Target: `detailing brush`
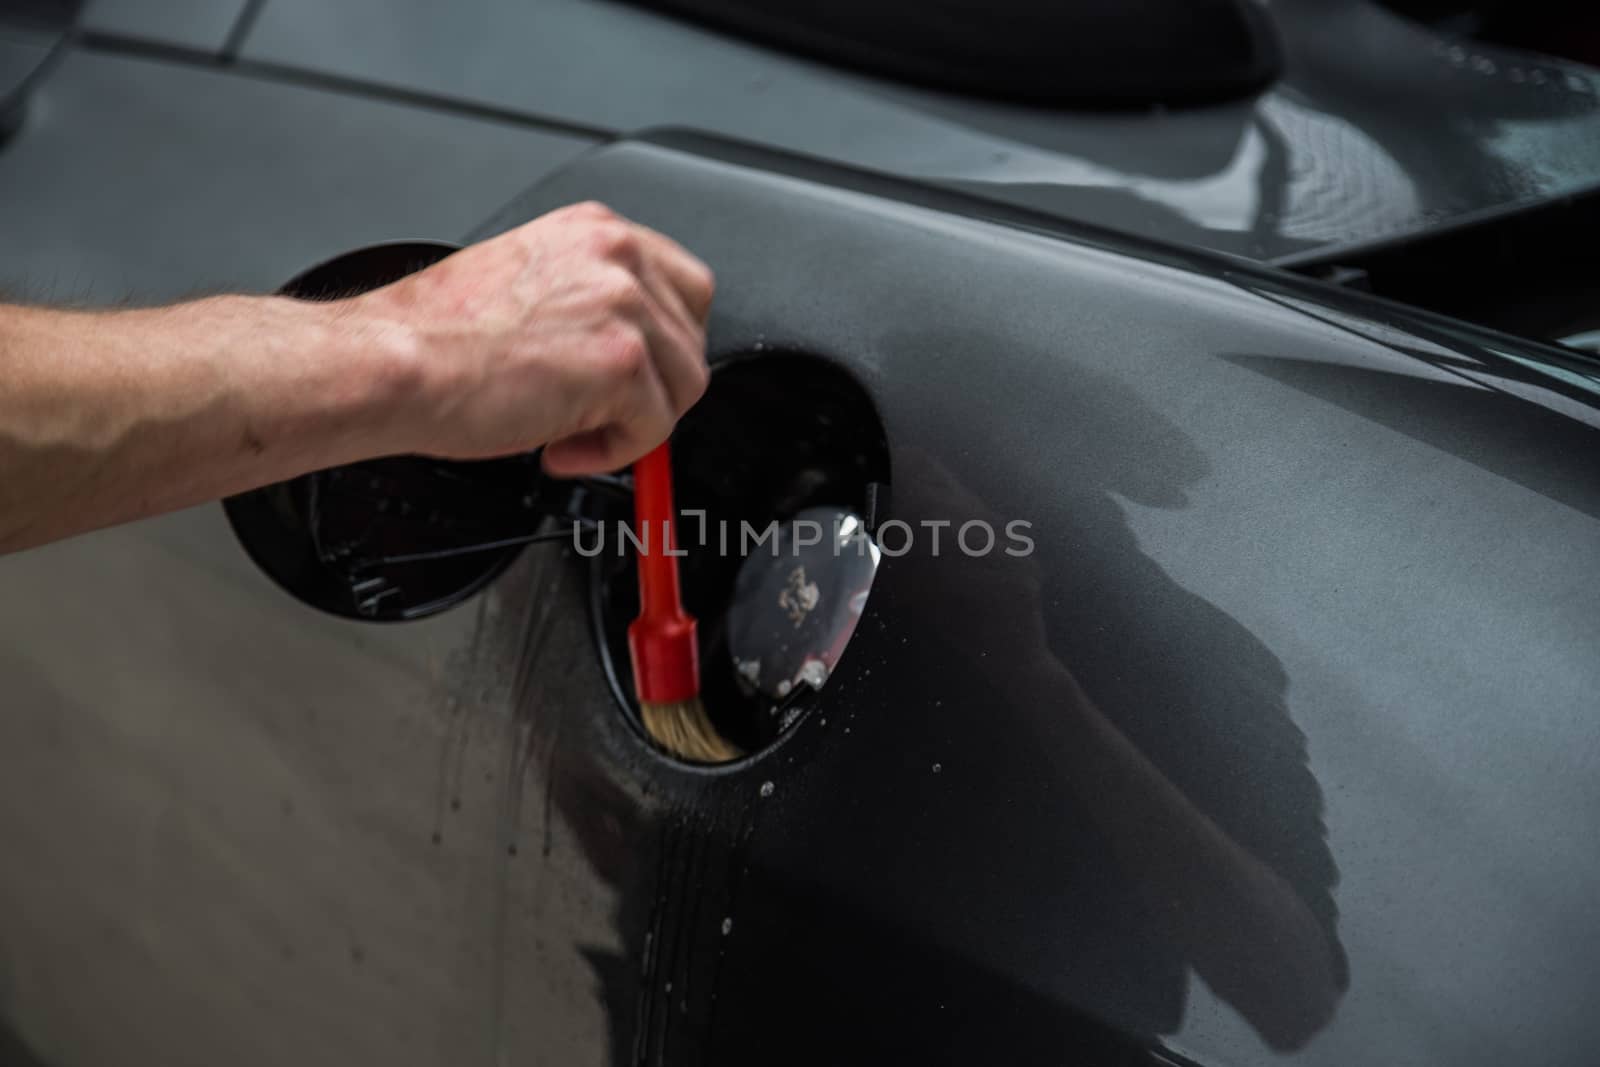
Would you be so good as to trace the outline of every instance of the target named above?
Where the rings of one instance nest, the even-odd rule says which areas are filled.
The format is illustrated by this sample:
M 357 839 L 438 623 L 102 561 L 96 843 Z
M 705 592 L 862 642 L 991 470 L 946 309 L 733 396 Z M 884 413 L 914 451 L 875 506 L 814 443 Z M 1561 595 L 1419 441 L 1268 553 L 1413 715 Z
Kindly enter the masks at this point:
M 638 569 L 641 610 L 628 630 L 628 640 L 637 696 L 645 729 L 658 745 L 681 758 L 702 763 L 725 762 L 742 754 L 718 734 L 701 704 L 695 619 L 685 612 L 681 602 L 677 564 L 672 479 L 669 445 L 665 442 L 634 464 L 635 519 L 641 548 Z

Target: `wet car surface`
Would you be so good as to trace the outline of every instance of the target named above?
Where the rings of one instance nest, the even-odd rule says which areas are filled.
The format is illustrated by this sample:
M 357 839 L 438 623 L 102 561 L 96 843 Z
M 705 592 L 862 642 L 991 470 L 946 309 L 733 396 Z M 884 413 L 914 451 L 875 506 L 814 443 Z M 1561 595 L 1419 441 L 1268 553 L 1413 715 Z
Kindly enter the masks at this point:
M 1398 23 L 1373 7 L 1281 3 L 1286 75 L 1261 97 L 1168 116 L 1048 115 L 894 86 L 757 48 L 632 7 L 573 2 L 454 8 L 270 1 L 259 5 L 98 4 L 0 152 L 0 284 L 8 295 L 57 302 L 159 301 L 228 287 L 265 291 L 340 251 L 396 237 L 458 241 L 591 196 L 680 238 L 719 271 L 712 398 L 684 430 L 708 451 L 735 431 L 772 464 L 851 429 L 817 424 L 811 404 L 717 404 L 733 367 L 818 360 L 864 398 L 888 464 L 838 500 L 886 522 L 1027 520 L 1038 549 L 1029 559 L 888 557 L 828 686 L 767 748 L 727 768 L 689 769 L 652 750 L 616 685 L 594 565 L 565 545 L 531 547 L 469 603 L 416 622 L 380 627 L 315 611 L 261 572 L 215 504 L 0 559 L 0 1015 L 45 1063 L 939 1062 L 1268 1064 L 1581 1062 L 1592 1041 L 1596 646 L 1595 368 L 1579 356 L 1228 258 L 1291 259 L 1589 187 L 1600 176 L 1591 73 L 1553 60 L 1512 67 L 1499 55 L 1379 34 L 1373 47 L 1453 101 L 1439 140 L 1409 156 L 1410 109 L 1436 106 L 1403 80 L 1353 94 L 1336 40 Z M 822 163 L 694 135 L 612 136 L 667 123 L 820 154 Z M 702 492 L 735 515 L 787 508 L 709 480 Z

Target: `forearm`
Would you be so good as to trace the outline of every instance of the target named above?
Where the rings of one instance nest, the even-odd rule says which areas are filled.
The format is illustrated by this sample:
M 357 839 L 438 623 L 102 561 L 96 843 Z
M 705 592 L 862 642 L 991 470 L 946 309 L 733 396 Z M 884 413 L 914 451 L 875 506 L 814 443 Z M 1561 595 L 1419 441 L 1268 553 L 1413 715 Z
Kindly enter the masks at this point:
M 0 553 L 102 526 L 168 511 L 327 466 L 382 453 L 390 449 L 399 408 L 417 388 L 407 369 L 406 335 L 400 328 L 355 316 L 347 304 L 315 304 L 270 297 L 218 297 L 165 308 L 106 312 L 69 312 L 0 305 Z
M 92 313 L 0 306 L 0 552 L 216 498 L 318 469 L 382 455 L 421 453 L 456 459 L 477 459 L 545 449 L 542 462 L 553 475 L 576 476 L 618 469 L 657 445 L 707 386 L 704 328 L 715 286 L 709 269 L 664 236 L 629 223 L 598 204 L 581 204 L 540 217 L 376 290 L 340 301 L 312 302 L 273 297 L 221 297 L 160 309 Z

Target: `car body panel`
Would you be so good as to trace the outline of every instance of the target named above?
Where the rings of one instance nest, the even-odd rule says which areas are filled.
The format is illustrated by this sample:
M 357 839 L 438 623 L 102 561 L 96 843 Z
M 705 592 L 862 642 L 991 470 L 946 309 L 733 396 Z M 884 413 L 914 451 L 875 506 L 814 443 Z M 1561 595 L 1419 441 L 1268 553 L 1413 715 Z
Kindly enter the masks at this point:
M 245 57 L 477 100 L 621 133 L 657 126 L 687 127 L 902 176 L 971 189 L 988 198 L 1161 239 L 1277 262 L 1330 258 L 1342 249 L 1411 236 L 1450 224 L 1590 190 L 1600 183 L 1600 76 L 1580 66 L 1450 39 L 1363 0 L 1276 0 L 1269 9 L 1285 42 L 1282 82 L 1251 99 L 1160 113 L 1028 108 L 904 87 L 785 55 L 631 5 L 595 0 L 481 1 L 443 6 L 422 0 L 271 0 L 243 47 Z
M 34 97 L 26 127 L 0 150 L 0 202 L 27 207 L 5 217 L 0 280 L 12 296 L 60 302 L 165 301 L 210 291 L 274 289 L 308 265 L 358 245 L 399 237 L 455 239 L 491 206 L 594 142 L 568 133 L 456 116 L 294 85 L 240 78 L 165 60 L 73 50 Z
M 61 55 L 64 32 L 58 27 L 34 23 L 0 23 L 0 144 L 15 133 L 25 117 L 27 101 L 33 89 L 48 71 L 52 62 Z
M 1336 1065 L 1356 1060 L 1565 1063 L 1591 1040 L 1594 753 L 1594 594 L 1571 580 L 1599 564 L 1587 380 L 1543 349 L 1394 309 L 1215 261 L 1177 265 L 964 217 L 904 200 L 653 144 L 621 144 L 589 154 L 498 214 L 485 233 L 579 196 L 596 195 L 700 249 L 723 278 L 711 335 L 716 362 L 767 347 L 817 352 L 850 370 L 879 407 L 894 463 L 887 516 L 913 523 L 950 514 L 1027 518 L 1039 549 L 1032 560 L 885 561 L 863 624 L 821 701 L 773 750 L 722 771 L 690 771 L 653 753 L 612 697 L 590 629 L 584 567 L 560 547 L 529 551 L 474 604 L 414 625 L 370 627 L 323 617 L 269 585 L 209 507 L 5 559 L 9 751 L 31 755 L 4 783 L 9 900 L 7 1011 L 63 1062 L 498 1062 L 816 1062 L 1097 1059 Z M 1218 921 L 1165 931 L 1149 892 Z M 1196 859 L 1169 819 L 1220 833 L 1219 856 Z M 1255 959 L 1281 978 L 1281 996 L 1229 979 Z M 1115 765 L 1108 744 L 1141 770 L 1129 781 L 1082 782 L 1091 769 Z
M 1036 557 L 934 572 L 914 557 L 886 561 L 862 626 L 821 702 L 773 750 L 728 769 L 692 771 L 656 755 L 615 700 L 593 635 L 586 567 L 556 546 L 530 550 L 472 603 L 416 624 L 369 626 L 319 615 L 255 569 L 213 505 L 0 559 L 0 1012 L 46 1062 L 68 1064 L 852 1062 L 1583 1063 L 1593 1041 L 1596 627 L 1595 370 L 1577 357 L 1180 247 L 1296 255 L 1275 221 L 1262 248 L 1152 220 L 1162 194 L 1109 188 L 1145 172 L 1209 181 L 1262 109 L 1298 107 L 1386 146 L 1367 154 L 1321 134 L 1289 137 L 1318 167 L 1403 167 L 1374 124 L 1407 101 L 1369 100 L 1358 123 L 1284 85 L 1257 102 L 1160 118 L 1027 115 L 874 84 L 599 2 L 528 31 L 450 35 L 411 7 L 349 8 L 365 39 L 283 42 L 284 18 L 340 18 L 268 0 L 244 62 L 228 69 L 112 52 L 103 39 L 66 57 L 0 163 L 0 254 L 0 284 L 31 299 L 160 301 L 215 287 L 269 289 L 326 256 L 376 239 L 461 237 L 503 201 L 484 234 L 571 200 L 596 196 L 691 245 L 718 269 L 715 361 L 771 350 L 812 351 L 847 369 L 875 401 L 894 460 L 884 519 L 986 516 L 1033 522 Z M 1002 206 L 988 171 L 976 198 L 681 137 L 607 146 L 514 195 L 594 142 L 578 133 L 627 93 L 639 120 L 814 132 L 793 147 L 866 165 L 950 146 L 969 160 L 1048 134 L 1049 162 L 1112 158 L 1170 119 L 1177 131 L 1148 159 Z M 1404 232 L 1579 189 L 1590 166 L 1587 107 L 1562 95 L 1549 113 L 1479 121 L 1419 209 L 1369 230 L 1337 223 L 1307 248 Z M 299 66 L 526 105 L 517 77 L 562 76 L 538 101 L 572 99 L 565 132 L 347 82 L 314 88 Z M 1353 169 L 1329 178 L 1382 205 L 1403 185 Z M 1250 162 L 1218 186 L 1232 219 L 1266 170 Z M 952 186 L 954 165 L 891 167 Z M 393 48 L 427 71 L 381 76 Z M 802 410 L 753 416 L 810 433 Z M 689 56 L 709 81 L 676 82 Z
M 382 633 L 316 616 L 282 595 L 241 553 L 219 508 L 208 506 L 0 559 L 0 802 L 5 875 L 0 882 L 0 1013 L 46 1064 L 361 1062 L 381 1057 L 429 1064 L 487 1042 L 487 934 L 457 920 L 491 903 L 471 871 L 402 829 L 448 805 L 448 796 L 409 792 L 412 773 L 446 780 L 431 730 L 438 687 L 472 613 Z M 309 264 L 357 245 L 402 235 L 457 239 L 488 210 L 593 142 L 516 121 L 491 121 L 157 59 L 75 49 L 39 88 L 19 134 L 0 148 L 0 288 L 8 297 L 71 304 L 154 303 L 224 290 L 270 291 Z M 434 884 L 395 875 L 410 861 L 391 852 L 403 840 L 447 874 Z M 551 1026 L 569 1026 L 559 991 L 551 996 Z M 463 749 L 461 773 L 482 768 L 477 752 Z M 411 984 L 406 995 L 392 994 L 391 971 Z M 394 1009 L 384 1027 L 354 1023 Z M 375 717 L 350 718 L 357 704 Z
M 963 509 L 1035 522 L 1038 587 L 980 571 L 994 591 L 965 591 L 959 570 L 931 573 L 886 559 L 860 630 L 821 704 L 777 750 L 714 781 L 606 755 L 630 741 L 590 681 L 554 682 L 563 660 L 527 666 L 559 699 L 524 697 L 529 730 L 611 732 L 609 741 L 562 738 L 558 775 L 612 782 L 608 795 L 645 789 L 629 864 L 615 879 L 623 928 L 654 908 L 682 921 L 669 962 L 646 962 L 646 977 L 689 990 L 686 1007 L 642 989 L 645 1049 L 698 1040 L 729 1063 L 754 1056 L 791 1015 L 807 1021 L 786 1047 L 840 1059 L 845 1048 L 956 1063 L 1004 1046 L 1008 1062 L 1057 1062 L 1071 1041 L 1095 1041 L 1078 1013 L 1210 1063 L 1359 1061 L 1579 1062 L 1592 1039 L 1589 821 L 1595 808 L 1595 595 L 1571 578 L 1594 570 L 1599 509 L 1586 459 L 1595 444 L 1594 371 L 1525 374 L 1551 351 L 1373 306 L 1362 334 L 1314 288 L 1292 296 L 1220 266 L 1201 274 L 987 228 L 980 223 L 646 146 L 617 146 L 585 157 L 497 219 L 501 226 L 579 194 L 597 195 L 700 249 L 723 277 L 712 341 L 723 356 L 761 346 L 826 353 L 858 376 L 880 409 L 894 462 L 890 514 L 913 523 Z M 1075 791 L 1067 697 L 1034 679 L 1044 659 L 1066 668 L 1112 728 L 1225 833 L 1292 887 L 1350 970 L 1348 992 L 1307 980 L 1299 1003 L 1214 992 L 1250 952 L 1288 951 L 1259 927 L 1228 946 L 1150 944 L 1159 923 L 1123 913 L 1163 851 L 1184 852 L 1150 822 L 1124 823 Z M 1211 892 L 1203 876 L 1171 891 L 1198 911 Z M 1043 619 L 1049 652 L 1029 654 L 1029 609 Z M 683 1030 L 656 1018 L 686 1012 Z
M 78 20 L 80 28 L 99 33 L 128 35 L 133 38 L 220 54 L 249 6 L 249 0 L 88 0 Z

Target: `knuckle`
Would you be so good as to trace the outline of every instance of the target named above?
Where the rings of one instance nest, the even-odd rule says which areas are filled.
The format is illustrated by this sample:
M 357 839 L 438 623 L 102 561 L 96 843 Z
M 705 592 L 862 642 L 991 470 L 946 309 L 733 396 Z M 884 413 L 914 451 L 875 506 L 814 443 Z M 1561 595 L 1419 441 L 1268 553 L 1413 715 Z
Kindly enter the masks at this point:
M 683 403 L 682 407 L 685 411 L 704 395 L 709 385 L 711 375 L 710 368 L 705 358 L 703 336 L 697 330 L 690 339 L 687 348 L 687 356 L 677 384 L 681 387 Z
M 568 209 L 571 214 L 598 221 L 615 219 L 616 215 L 604 204 L 595 200 L 587 200 L 573 205 Z
M 696 258 L 692 264 L 690 275 L 697 294 L 708 304 L 716 291 L 716 278 L 710 267 Z
M 597 283 L 598 296 L 610 310 L 620 313 L 631 313 L 637 311 L 644 303 L 645 296 L 642 281 L 628 269 L 612 267 L 604 272 Z
M 619 325 L 611 330 L 602 348 L 608 374 L 618 378 L 632 380 L 642 375 L 649 364 L 649 346 L 642 331 L 630 325 Z
M 642 244 L 637 234 L 628 225 L 618 222 L 605 222 L 596 225 L 591 234 L 591 248 L 600 258 L 630 266 L 636 265 L 642 260 Z
M 675 405 L 677 409 L 675 414 L 681 416 L 704 396 L 709 384 L 709 371 L 702 365 L 697 367 L 685 377 L 683 393 L 678 397 L 679 403 Z

